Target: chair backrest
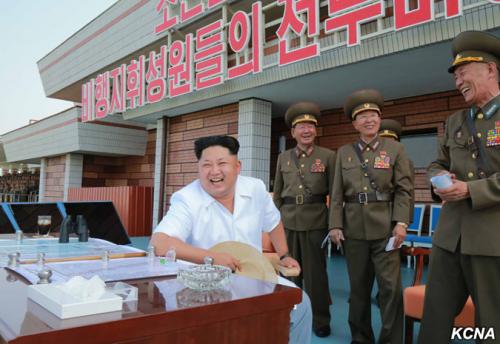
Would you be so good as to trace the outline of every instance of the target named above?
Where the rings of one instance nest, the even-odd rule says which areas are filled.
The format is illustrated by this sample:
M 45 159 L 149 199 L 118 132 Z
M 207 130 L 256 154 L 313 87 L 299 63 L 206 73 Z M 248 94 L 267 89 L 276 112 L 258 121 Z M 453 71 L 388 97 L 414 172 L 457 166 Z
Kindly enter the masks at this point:
M 409 232 L 415 233 L 419 236 L 421 235 L 423 220 L 424 215 L 426 206 L 425 204 L 418 203 L 414 205 L 414 212 L 413 221 L 409 226 L 407 230 Z
M 431 236 L 434 232 L 437 226 L 442 206 L 442 204 L 432 204 L 430 210 L 429 224 L 429 228 L 428 235 Z

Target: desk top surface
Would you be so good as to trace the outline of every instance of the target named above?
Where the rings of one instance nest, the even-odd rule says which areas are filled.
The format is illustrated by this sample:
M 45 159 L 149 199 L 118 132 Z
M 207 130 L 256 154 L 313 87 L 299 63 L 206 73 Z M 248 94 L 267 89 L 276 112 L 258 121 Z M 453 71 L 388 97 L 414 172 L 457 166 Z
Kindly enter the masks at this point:
M 46 259 L 54 261 L 67 259 L 75 257 L 87 257 L 87 259 L 94 257 L 101 257 L 103 251 L 107 251 L 111 256 L 116 255 L 136 255 L 145 254 L 144 251 L 125 245 L 117 245 L 100 239 L 90 238 L 88 242 L 79 242 L 77 238 L 71 237 L 69 243 L 61 244 L 58 242 L 58 238 L 26 238 L 19 242 L 16 240 L 14 235 L 0 235 L 0 267 L 6 266 L 8 262 L 8 253 L 20 252 L 20 262 L 35 261 L 38 253 L 45 253 Z
M 227 318 L 243 316 L 268 310 L 290 307 L 300 301 L 301 295 L 300 289 L 283 286 L 233 275 L 229 286 L 224 289 L 210 292 L 197 292 L 186 288 L 174 278 L 156 278 L 144 280 L 126 281 L 138 288 L 138 301 L 126 303 L 121 311 L 67 319 L 60 319 L 31 300 L 27 298 L 28 284 L 20 275 L 0 267 L 0 342 L 21 342 L 35 335 L 39 337 L 54 334 L 58 335 L 73 331 L 73 337 L 82 331 L 101 330 L 103 326 L 112 326 L 114 335 L 120 340 L 120 333 L 140 324 L 140 331 L 145 327 L 158 325 L 158 321 L 168 327 L 193 326 L 201 322 L 222 321 Z

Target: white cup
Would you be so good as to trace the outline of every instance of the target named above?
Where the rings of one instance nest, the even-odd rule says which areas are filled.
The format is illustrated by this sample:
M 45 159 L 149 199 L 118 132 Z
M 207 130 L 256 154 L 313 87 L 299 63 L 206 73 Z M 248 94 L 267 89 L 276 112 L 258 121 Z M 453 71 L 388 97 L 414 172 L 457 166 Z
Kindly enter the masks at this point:
M 438 189 L 444 189 L 449 187 L 453 185 L 451 178 L 449 174 L 444 174 L 440 175 L 434 176 L 430 178 L 431 183 Z

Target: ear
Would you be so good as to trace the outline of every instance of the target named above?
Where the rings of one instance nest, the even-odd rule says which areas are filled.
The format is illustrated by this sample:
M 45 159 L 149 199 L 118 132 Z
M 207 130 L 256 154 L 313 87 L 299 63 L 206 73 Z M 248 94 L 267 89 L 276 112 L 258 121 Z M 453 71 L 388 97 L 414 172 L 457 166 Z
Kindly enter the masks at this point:
M 242 164 L 243 163 L 239 160 L 237 160 L 237 164 L 236 169 L 237 167 L 237 172 L 239 175 L 241 170 Z
M 500 75 L 499 69 L 495 63 L 493 62 L 488 62 L 488 73 L 493 77 L 491 78 L 496 78 L 498 82 L 498 79 Z

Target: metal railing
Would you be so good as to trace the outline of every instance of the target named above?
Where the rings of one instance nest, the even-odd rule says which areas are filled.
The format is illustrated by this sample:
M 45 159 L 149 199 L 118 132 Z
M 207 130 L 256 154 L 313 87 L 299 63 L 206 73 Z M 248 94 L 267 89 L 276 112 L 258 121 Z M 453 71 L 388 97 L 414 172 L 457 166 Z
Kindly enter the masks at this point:
M 15 193 L 0 193 L 0 202 L 38 202 L 39 198 L 39 194 L 35 192 L 31 192 L 27 194 Z

